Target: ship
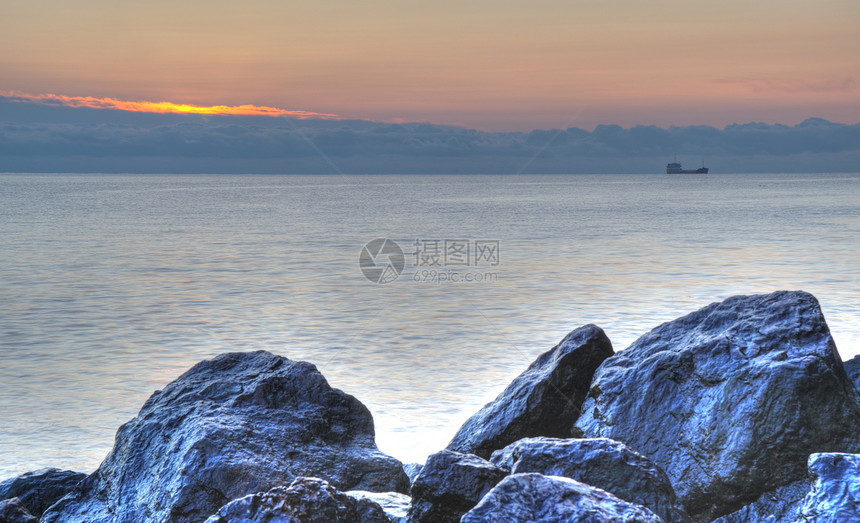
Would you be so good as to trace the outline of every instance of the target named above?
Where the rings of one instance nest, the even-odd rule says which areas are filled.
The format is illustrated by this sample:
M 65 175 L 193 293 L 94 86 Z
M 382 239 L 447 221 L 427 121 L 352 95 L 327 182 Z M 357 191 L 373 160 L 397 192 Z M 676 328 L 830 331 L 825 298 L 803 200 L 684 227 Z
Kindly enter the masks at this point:
M 677 158 L 675 161 L 668 163 L 666 169 L 666 174 L 706 174 L 709 172 L 709 168 L 704 166 L 704 160 L 701 168 L 695 169 L 683 169 L 681 163 L 677 162 Z

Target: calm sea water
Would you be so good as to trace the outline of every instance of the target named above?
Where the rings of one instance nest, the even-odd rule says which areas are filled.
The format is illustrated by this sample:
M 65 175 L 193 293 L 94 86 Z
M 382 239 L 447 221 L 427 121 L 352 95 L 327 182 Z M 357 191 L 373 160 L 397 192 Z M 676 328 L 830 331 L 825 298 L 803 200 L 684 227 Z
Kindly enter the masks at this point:
M 703 176 L 190 176 L 0 175 L 0 478 L 48 465 L 91 472 L 111 448 L 117 426 L 133 417 L 148 396 L 198 361 L 226 351 L 266 350 L 315 363 L 332 384 L 360 398 L 374 413 L 379 448 L 405 461 L 418 461 L 446 445 L 460 424 L 570 330 L 590 322 L 603 327 L 619 351 L 653 326 L 732 295 L 802 288 L 818 296 L 844 360 L 860 352 L 860 175 L 715 175 Z M 404 252 L 404 271 L 390 284 L 371 283 L 358 267 L 363 244 L 376 238 L 394 239 Z

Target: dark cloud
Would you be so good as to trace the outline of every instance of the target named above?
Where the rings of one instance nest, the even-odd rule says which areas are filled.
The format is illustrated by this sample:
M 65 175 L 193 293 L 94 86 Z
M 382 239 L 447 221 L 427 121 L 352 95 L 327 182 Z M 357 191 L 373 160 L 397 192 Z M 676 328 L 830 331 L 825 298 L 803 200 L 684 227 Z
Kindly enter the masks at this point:
M 591 132 L 577 128 L 498 133 L 427 124 L 388 124 L 354 120 L 306 120 L 253 116 L 164 115 L 81 108 L 54 107 L 17 103 L 0 97 L 0 172 L 248 172 L 319 173 L 497 173 L 660 172 L 675 154 L 684 163 L 698 164 L 703 158 L 715 172 L 782 171 L 855 171 L 860 152 L 860 127 L 811 118 L 796 126 L 751 123 L 730 125 L 722 129 L 704 126 L 671 127 L 639 126 L 624 128 L 614 125 L 600 125 Z

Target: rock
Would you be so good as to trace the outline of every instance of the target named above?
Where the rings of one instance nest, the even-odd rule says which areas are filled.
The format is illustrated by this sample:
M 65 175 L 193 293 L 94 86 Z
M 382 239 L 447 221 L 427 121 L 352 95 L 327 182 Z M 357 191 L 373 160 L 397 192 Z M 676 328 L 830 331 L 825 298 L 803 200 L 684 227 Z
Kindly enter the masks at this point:
M 13 497 L 0 501 L 0 523 L 38 523 L 38 518 L 31 514 L 23 504 L 18 497 Z
M 41 517 L 44 511 L 58 500 L 73 490 L 76 485 L 85 478 L 86 474 L 72 471 L 53 468 L 48 468 L 26 473 L 16 477 L 8 479 L 0 483 L 0 500 L 12 498 L 18 498 L 23 506 L 35 517 Z
M 407 520 L 407 514 L 411 499 L 409 496 L 395 492 L 379 493 L 364 491 L 348 491 L 344 493 L 358 500 L 368 500 L 378 505 L 384 512 L 391 523 L 405 523 Z
M 490 523 L 523 521 L 565 523 L 583 522 L 606 523 L 614 522 L 637 523 L 660 523 L 661 519 L 645 508 L 622 500 L 604 491 L 569 478 L 531 473 L 509 475 L 491 490 L 477 505 L 462 517 L 461 523 Z
M 585 439 L 560 439 L 539 437 L 520 440 L 494 453 L 491 462 L 512 474 L 533 472 L 549 476 L 560 476 L 567 477 L 606 491 L 621 499 L 647 508 L 668 523 L 685 523 L 690 520 L 677 501 L 676 495 L 667 475 L 649 459 L 635 452 L 622 443 L 607 438 Z
M 734 511 L 758 498 L 763 493 L 804 478 L 808 454 L 820 451 L 852 451 L 860 447 L 860 405 L 857 392 L 848 379 L 816 298 L 804 292 L 778 292 L 767 295 L 733 297 L 658 327 L 637 340 L 631 347 L 606 360 L 597 371 L 576 427 L 587 437 L 606 437 L 619 440 L 656 462 L 668 475 L 686 511 L 697 521 L 708 521 Z
M 288 487 L 280 486 L 263 493 L 252 494 L 230 502 L 207 519 L 205 523 L 333 523 L 389 523 L 389 519 L 378 505 L 368 500 L 359 500 L 338 491 L 327 482 L 318 478 L 297 477 Z
M 796 522 L 835 523 L 854 521 L 860 521 L 860 455 L 839 453 L 816 453 L 809 457 L 808 468 L 813 480 L 812 487 L 803 501 Z
M 847 361 L 843 362 L 843 364 L 850 381 L 854 384 L 855 388 L 860 389 L 860 355 L 859 355 Z
M 299 476 L 321 477 L 340 490 L 407 491 L 409 482 L 398 461 L 380 452 L 375 445 L 373 421 L 369 410 L 355 398 L 331 387 L 313 364 L 289 360 L 264 351 L 226 354 L 201 362 L 147 400 L 137 417 L 119 428 L 114 447 L 96 472 L 80 483 L 79 490 L 52 506 L 43 517 L 45 523 L 76 521 L 96 522 L 137 521 L 182 523 L 201 521 L 231 500 L 286 484 Z
M 715 520 L 711 523 L 746 523 L 750 522 L 771 523 L 794 523 L 800 504 L 809 490 L 809 481 L 804 479 L 762 494 L 756 501 L 732 513 Z
M 410 480 L 410 484 L 416 478 L 423 468 L 424 464 L 414 463 L 409 463 L 403 465 L 404 471 Z
M 449 450 L 474 454 L 486 459 L 495 451 L 523 438 L 533 436 L 570 437 L 572 425 L 578 417 L 595 369 L 607 358 L 613 354 L 611 342 L 600 328 L 593 325 L 586 325 L 571 332 L 555 347 L 540 356 L 493 401 L 489 403 L 467 420 L 447 446 Z
M 460 453 L 447 450 L 443 450 L 430 456 L 422 470 L 413 483 L 411 489 L 412 501 L 408 514 L 410 522 L 431 523 L 459 522 L 462 515 L 476 505 L 483 496 L 505 476 L 505 472 L 483 459 L 474 455 Z

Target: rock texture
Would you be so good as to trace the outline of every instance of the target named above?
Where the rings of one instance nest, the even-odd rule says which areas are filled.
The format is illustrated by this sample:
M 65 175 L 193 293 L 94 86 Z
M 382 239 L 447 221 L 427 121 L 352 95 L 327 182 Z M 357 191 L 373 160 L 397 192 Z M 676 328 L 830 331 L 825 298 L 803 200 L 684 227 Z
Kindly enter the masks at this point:
M 736 296 L 655 328 L 628 348 L 605 361 L 597 371 L 576 427 L 589 437 L 606 437 L 619 440 L 656 462 L 667 472 L 686 511 L 698 521 L 708 521 L 736 510 L 767 492 L 805 477 L 807 458 L 813 451 L 851 451 L 860 448 L 860 405 L 857 391 L 849 381 L 816 299 L 805 292 L 779 292 L 767 295 Z
M 26 473 L 16 477 L 8 479 L 0 483 L 0 500 L 12 498 L 18 498 L 23 506 L 35 517 L 41 517 L 44 511 L 58 500 L 73 490 L 76 485 L 85 478 L 86 474 L 72 471 L 49 468 Z
M 81 483 L 77 491 L 51 507 L 43 517 L 43 522 L 200 522 L 230 500 L 288 483 L 298 476 L 321 477 L 340 490 L 406 491 L 409 482 L 398 461 L 378 451 L 375 444 L 372 414 L 357 399 L 331 387 L 312 364 L 292 361 L 264 351 L 249 353 L 230 353 L 200 363 L 147 400 L 137 417 L 119 428 L 114 447 L 97 471 Z
M 0 501 L 0 523 L 38 523 L 38 518 L 31 514 L 18 498 L 14 497 Z
M 207 519 L 205 523 L 389 523 L 389 519 L 378 505 L 368 500 L 359 500 L 338 491 L 327 482 L 317 478 L 298 477 L 287 487 L 276 487 L 264 493 L 256 493 L 230 502 Z
M 859 355 L 843 363 L 845 369 L 848 376 L 851 381 L 855 386 L 855 388 L 860 389 L 860 355 Z
M 505 472 L 483 459 L 473 455 L 444 450 L 430 456 L 422 470 L 413 483 L 411 488 L 412 500 L 408 515 L 410 521 L 418 523 L 436 523 L 459 522 L 462 515 L 476 505 L 488 491 L 505 477 Z
M 587 439 L 561 439 L 540 437 L 523 439 L 493 454 L 491 461 L 502 469 L 514 474 L 534 472 L 549 476 L 560 476 L 567 477 L 606 491 L 623 500 L 646 507 L 668 523 L 685 523 L 690 520 L 677 501 L 676 495 L 667 475 L 649 459 L 635 452 L 622 443 L 605 438 Z
M 379 505 L 391 523 L 405 523 L 407 520 L 407 514 L 411 501 L 410 497 L 396 492 L 378 493 L 363 491 L 348 491 L 344 493 L 358 500 L 367 500 Z
M 752 503 L 739 510 L 715 520 L 711 523 L 747 523 L 751 522 L 772 523 L 794 523 L 800 505 L 809 490 L 809 481 L 804 479 L 765 493 Z
M 571 332 L 554 348 L 540 356 L 493 401 L 487 404 L 462 426 L 447 447 L 450 450 L 477 455 L 486 459 L 495 451 L 523 438 L 535 436 L 570 437 L 572 425 L 578 417 L 595 369 L 607 358 L 613 354 L 611 342 L 600 328 L 588 324 Z
M 812 487 L 803 501 L 796 522 L 836 523 L 860 521 L 860 455 L 839 453 L 818 453 L 810 456 L 808 463 L 809 472 L 813 479 Z
M 542 475 L 535 473 L 509 475 L 488 493 L 476 506 L 462 517 L 462 523 L 490 523 L 523 521 L 565 523 L 583 522 L 606 523 L 613 522 L 636 523 L 660 523 L 661 519 L 645 508 L 622 500 L 604 491 L 569 478 Z
M 421 471 L 424 465 L 417 463 L 409 463 L 403 465 L 404 471 L 408 477 L 411 484 Z

